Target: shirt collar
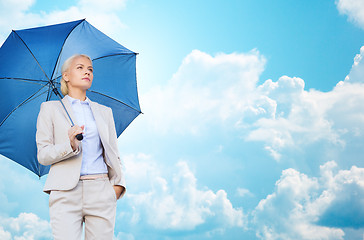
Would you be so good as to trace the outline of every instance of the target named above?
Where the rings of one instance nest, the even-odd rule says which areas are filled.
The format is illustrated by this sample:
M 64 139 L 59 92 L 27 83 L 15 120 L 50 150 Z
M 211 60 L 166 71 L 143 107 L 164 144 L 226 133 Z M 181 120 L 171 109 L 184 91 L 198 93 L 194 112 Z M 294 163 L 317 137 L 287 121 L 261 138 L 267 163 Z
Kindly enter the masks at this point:
M 71 104 L 76 104 L 74 103 L 79 102 L 83 104 L 88 104 L 89 106 L 90 102 L 90 100 L 86 95 L 86 100 L 84 101 L 82 101 L 78 99 L 73 98 L 68 95 L 66 95 L 66 96 Z

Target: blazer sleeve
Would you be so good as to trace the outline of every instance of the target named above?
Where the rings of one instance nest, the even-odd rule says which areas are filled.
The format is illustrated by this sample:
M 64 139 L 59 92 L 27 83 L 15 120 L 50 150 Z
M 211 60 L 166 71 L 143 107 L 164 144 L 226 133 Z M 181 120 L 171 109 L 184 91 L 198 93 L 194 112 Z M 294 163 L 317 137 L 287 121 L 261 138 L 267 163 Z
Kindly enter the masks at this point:
M 54 124 L 52 116 L 52 112 L 50 108 L 50 104 L 44 102 L 41 106 L 37 121 L 36 141 L 37 145 L 37 151 L 38 149 L 37 155 L 39 163 L 43 165 L 50 165 L 66 159 L 72 156 L 79 155 L 80 149 L 73 151 L 69 140 L 63 143 L 59 144 L 54 144 L 54 138 L 53 134 L 54 130 Z

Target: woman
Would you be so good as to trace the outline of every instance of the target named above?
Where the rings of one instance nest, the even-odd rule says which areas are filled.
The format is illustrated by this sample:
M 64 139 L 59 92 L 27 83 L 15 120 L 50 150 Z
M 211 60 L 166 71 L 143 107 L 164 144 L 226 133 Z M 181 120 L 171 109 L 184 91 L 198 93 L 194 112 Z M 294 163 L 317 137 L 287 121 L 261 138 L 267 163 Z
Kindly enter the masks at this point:
M 83 224 L 85 228 L 85 239 L 113 239 L 116 210 L 116 200 L 122 197 L 125 192 L 125 182 L 118 152 L 115 126 L 111 109 L 90 100 L 86 95 L 86 90 L 90 88 L 93 80 L 93 68 L 91 59 L 85 55 L 74 55 L 65 61 L 62 68 L 61 90 L 64 96 L 62 101 L 75 124 L 73 127 L 60 101 L 50 101 L 42 103 L 38 117 L 36 138 L 38 151 L 38 162 L 43 165 L 51 165 L 49 173 L 43 190 L 50 194 L 49 200 L 50 220 L 54 239 L 75 240 L 81 239 Z M 82 141 L 76 140 L 76 135 L 82 133 L 84 137 Z

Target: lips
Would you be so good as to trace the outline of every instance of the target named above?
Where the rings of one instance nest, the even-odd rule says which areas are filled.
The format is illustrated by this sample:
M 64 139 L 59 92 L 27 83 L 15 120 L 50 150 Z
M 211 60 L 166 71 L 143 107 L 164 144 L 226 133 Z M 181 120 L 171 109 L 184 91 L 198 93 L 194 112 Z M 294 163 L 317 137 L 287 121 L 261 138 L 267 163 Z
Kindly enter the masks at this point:
M 88 78 L 82 78 L 82 80 L 86 81 L 90 81 L 90 79 Z

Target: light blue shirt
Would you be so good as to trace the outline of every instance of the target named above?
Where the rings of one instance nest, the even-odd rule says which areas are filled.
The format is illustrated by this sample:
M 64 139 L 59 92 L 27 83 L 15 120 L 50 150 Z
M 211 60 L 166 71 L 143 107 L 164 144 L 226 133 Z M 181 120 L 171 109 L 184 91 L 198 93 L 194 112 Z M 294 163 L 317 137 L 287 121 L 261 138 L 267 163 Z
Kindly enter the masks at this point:
M 82 164 L 81 168 L 80 175 L 99 174 L 108 173 L 108 170 L 103 158 L 103 149 L 100 138 L 99 134 L 93 114 L 90 105 L 90 100 L 86 97 L 86 101 L 82 101 L 73 98 L 67 95 L 68 100 L 70 101 L 76 122 L 80 126 L 84 125 L 84 130 L 82 144 Z

